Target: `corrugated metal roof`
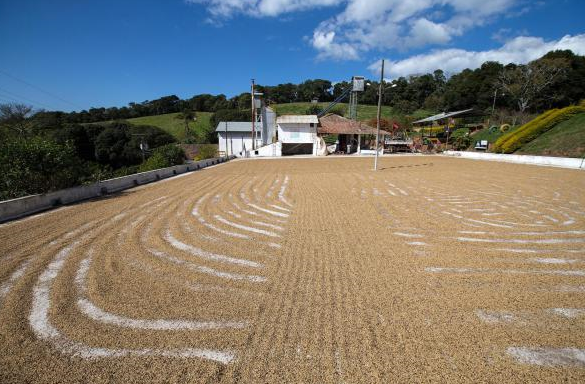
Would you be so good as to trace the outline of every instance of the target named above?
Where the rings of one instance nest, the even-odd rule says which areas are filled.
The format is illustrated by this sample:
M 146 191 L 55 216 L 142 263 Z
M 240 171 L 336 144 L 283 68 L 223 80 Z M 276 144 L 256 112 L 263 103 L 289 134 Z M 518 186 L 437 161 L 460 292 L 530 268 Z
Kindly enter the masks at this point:
M 277 117 L 277 124 L 284 123 L 284 124 L 288 123 L 307 124 L 313 123 L 314 124 L 318 124 L 319 122 L 317 115 L 284 115 Z
M 361 122 L 351 120 L 335 114 L 328 114 L 321 118 L 320 119 L 320 126 L 318 129 L 318 134 L 371 134 L 376 135 L 376 128 L 371 127 Z M 380 129 L 380 135 L 390 135 L 390 133 Z
M 251 132 L 251 121 L 246 122 L 227 122 L 227 132 Z M 223 121 L 218 123 L 215 132 L 226 132 L 226 122 Z M 262 122 L 255 122 L 255 131 L 262 131 Z
M 463 110 L 452 112 L 445 112 L 425 118 L 417 121 L 413 122 L 413 124 L 436 121 L 462 114 L 468 113 L 469 112 L 474 110 L 472 109 L 465 109 L 467 110 Z

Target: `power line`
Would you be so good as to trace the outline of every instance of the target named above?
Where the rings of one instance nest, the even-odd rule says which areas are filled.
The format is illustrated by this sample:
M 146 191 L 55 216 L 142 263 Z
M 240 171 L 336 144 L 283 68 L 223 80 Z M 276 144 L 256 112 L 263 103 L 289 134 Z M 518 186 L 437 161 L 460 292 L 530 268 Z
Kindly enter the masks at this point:
M 83 109 L 85 108 L 75 103 L 69 101 L 57 95 L 43 89 L 37 86 L 19 78 L 8 73 L 3 70 L 0 69 L 0 73 L 1 73 L 13 79 L 29 86 L 35 89 L 61 101 L 73 106 L 77 108 Z
M 6 95 L 2 97 L 8 97 L 12 99 L 16 102 L 22 102 L 22 100 L 38 105 L 43 106 L 50 109 L 56 109 L 46 104 L 33 100 L 23 96 L 19 95 L 5 89 L 1 88 L 0 87 L 0 92 L 4 93 Z M 20 100 L 17 99 L 22 99 Z

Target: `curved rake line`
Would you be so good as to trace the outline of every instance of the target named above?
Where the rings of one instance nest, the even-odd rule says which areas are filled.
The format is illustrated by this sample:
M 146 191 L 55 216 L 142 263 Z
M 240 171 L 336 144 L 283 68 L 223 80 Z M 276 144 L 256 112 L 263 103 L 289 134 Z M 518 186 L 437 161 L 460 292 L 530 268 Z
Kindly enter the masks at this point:
M 10 276 L 0 287 L 0 306 L 4 299 L 9 293 L 14 285 L 25 273 L 30 263 L 30 259 L 20 264 L 20 265 Z
M 263 268 L 264 264 L 248 260 L 236 258 L 224 255 L 217 254 L 203 250 L 194 246 L 184 243 L 174 237 L 168 228 L 163 238 L 173 247 L 191 254 L 192 255 L 204 259 L 217 262 L 233 264 L 256 268 Z
M 244 280 L 254 282 L 264 282 L 268 280 L 262 276 L 251 275 L 247 275 L 225 272 L 214 269 L 209 267 L 201 266 L 179 258 L 173 256 L 161 251 L 154 249 L 148 248 L 148 252 L 157 257 L 171 262 L 178 265 L 184 265 L 193 270 L 202 273 L 210 275 L 221 278 L 232 280 Z
M 285 194 L 288 184 L 289 180 L 289 176 L 287 175 L 286 175 L 283 181 L 280 189 L 278 194 L 278 198 L 281 202 L 290 207 L 294 206 L 286 199 Z
M 269 214 L 274 216 L 281 217 L 285 217 L 285 218 L 289 217 L 289 214 L 284 213 L 271 210 L 264 208 L 252 203 L 247 203 L 247 205 L 258 210 Z
M 280 235 L 273 232 L 260 229 L 253 227 L 251 227 L 236 223 L 230 221 L 224 218 L 220 215 L 216 214 L 214 218 L 222 223 L 233 227 L 239 229 L 251 232 L 265 235 L 271 237 L 281 237 Z
M 524 270 L 502 269 L 473 268 L 466 268 L 444 267 L 428 267 L 424 269 L 427 272 L 465 273 L 496 273 L 519 274 L 553 275 L 576 276 L 585 276 L 585 271 L 581 270 Z
M 201 224 L 210 229 L 228 236 L 244 239 L 249 239 L 251 238 L 247 235 L 235 232 L 229 231 L 219 228 L 212 224 L 208 222 L 203 218 L 199 212 L 199 209 L 201 205 L 205 200 L 209 194 L 206 194 L 199 199 L 195 205 L 191 212 L 192 216 L 196 217 Z
M 564 366 L 585 366 L 585 349 L 571 348 L 553 348 L 531 347 L 510 347 L 506 350 L 509 355 L 519 362 L 524 364 L 544 366 L 555 366 L 559 365 Z
M 270 204 L 269 206 L 282 211 L 287 212 L 291 212 L 291 210 L 287 208 L 285 208 L 275 204 Z
M 525 244 L 552 244 L 575 243 L 585 243 L 585 239 L 576 238 L 562 239 L 535 239 L 531 240 L 517 239 L 493 239 L 475 238 L 459 237 L 454 238 L 461 242 L 473 242 L 496 243 L 502 243 Z
M 29 322 L 34 333 L 39 339 L 49 341 L 59 352 L 86 359 L 125 357 L 134 356 L 140 357 L 149 356 L 158 356 L 176 358 L 203 358 L 225 364 L 232 362 L 236 359 L 235 353 L 212 350 L 191 348 L 181 349 L 116 349 L 93 347 L 71 340 L 62 334 L 52 324 L 49 319 L 49 311 L 51 302 L 50 298 L 53 282 L 63 267 L 72 250 L 83 241 L 79 240 L 61 250 L 55 257 L 39 277 L 33 289 L 33 296 L 31 310 L 29 316 Z
M 266 220 L 271 220 L 275 222 L 282 223 L 286 223 L 286 221 L 272 217 L 265 216 L 264 214 L 260 214 L 257 212 L 245 209 L 240 206 L 237 202 L 230 200 L 230 202 L 238 211 L 243 212 L 252 216 L 264 218 L 266 218 Z M 241 197 L 242 197 L 245 204 L 249 204 L 249 199 L 245 198 L 245 194 L 241 193 Z
M 75 283 L 80 294 L 77 301 L 77 308 L 84 314 L 93 320 L 105 323 L 127 328 L 151 330 L 200 330 L 223 329 L 229 328 L 238 329 L 245 328 L 249 324 L 246 322 L 222 321 L 195 321 L 172 319 L 135 319 L 110 313 L 98 307 L 90 301 L 87 295 L 87 276 L 93 257 L 93 251 L 89 251 L 89 256 L 81 261 L 75 277 Z
M 282 231 L 284 231 L 284 228 L 280 226 L 273 224 L 260 221 L 252 220 L 250 222 L 258 225 L 263 226 L 277 230 Z

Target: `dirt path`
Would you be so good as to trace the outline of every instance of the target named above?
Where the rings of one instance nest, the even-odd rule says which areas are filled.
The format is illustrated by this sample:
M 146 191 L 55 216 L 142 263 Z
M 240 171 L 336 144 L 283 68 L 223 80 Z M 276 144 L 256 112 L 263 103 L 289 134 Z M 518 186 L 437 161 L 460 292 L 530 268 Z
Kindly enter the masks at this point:
M 326 383 L 419 382 L 494 382 L 585 381 L 585 173 L 578 171 L 436 157 L 382 158 L 382 171 L 371 172 L 371 159 L 340 158 L 238 161 L 136 189 L 105 199 L 88 202 L 0 226 L 0 383 L 202 382 L 251 383 L 311 382 Z

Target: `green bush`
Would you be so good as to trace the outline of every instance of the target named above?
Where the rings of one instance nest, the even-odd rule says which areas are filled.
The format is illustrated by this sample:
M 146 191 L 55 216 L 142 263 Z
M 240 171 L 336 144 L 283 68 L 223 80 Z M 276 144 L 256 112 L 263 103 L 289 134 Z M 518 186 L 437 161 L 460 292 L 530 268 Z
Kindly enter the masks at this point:
M 7 140 L 0 144 L 0 200 L 10 199 L 27 195 L 41 193 L 70 187 L 75 185 L 85 171 L 85 164 L 75 154 L 75 149 L 69 143 L 61 144 L 51 140 L 46 140 L 39 137 L 34 137 L 29 139 L 19 138 Z
M 517 150 L 523 145 L 533 140 L 543 133 L 549 130 L 561 122 L 569 119 L 577 114 L 585 113 L 585 107 L 581 106 L 572 106 L 561 109 L 556 109 L 550 110 L 540 115 L 536 118 L 514 131 L 501 136 L 494 144 L 493 151 L 500 153 L 512 153 Z
M 469 136 L 470 132 L 468 128 L 462 128 L 454 131 L 451 136 L 451 139 L 453 143 L 453 147 L 457 150 L 464 150 L 468 148 L 471 144 L 471 137 Z
M 139 172 L 144 172 L 162 168 L 170 167 L 176 165 L 182 164 L 185 159 L 185 154 L 182 148 L 173 144 L 168 144 L 155 149 L 150 157 L 140 165 Z
M 324 109 L 317 104 L 313 104 L 305 111 L 305 115 L 317 115 Z
M 212 144 L 204 144 L 199 146 L 199 152 L 195 158 L 196 161 L 217 157 L 217 146 Z

